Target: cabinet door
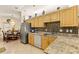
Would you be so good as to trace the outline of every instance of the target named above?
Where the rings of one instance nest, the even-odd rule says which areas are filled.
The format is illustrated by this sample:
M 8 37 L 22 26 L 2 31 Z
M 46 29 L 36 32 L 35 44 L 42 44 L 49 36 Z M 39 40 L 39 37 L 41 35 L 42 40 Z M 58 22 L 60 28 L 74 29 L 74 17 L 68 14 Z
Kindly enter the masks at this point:
M 74 26 L 79 26 L 78 23 L 79 25 L 79 16 L 78 18 L 79 12 L 79 8 L 78 10 L 79 6 L 75 6 L 73 7 L 74 11 Z
M 39 22 L 38 18 L 36 18 L 34 19 L 35 23 L 35 27 L 38 27 L 39 26 Z
M 58 11 L 51 13 L 51 22 L 58 21 L 59 21 L 59 11 Z
M 39 26 L 37 27 L 44 27 L 44 18 L 45 17 L 41 16 L 38 18 Z
M 60 11 L 60 26 L 63 27 L 73 26 L 77 26 L 78 23 L 77 22 L 76 8 L 72 7 L 71 8 L 65 9 Z
M 33 20 L 31 20 L 31 27 L 35 27 L 35 21 Z
M 34 17 L 36 18 L 32 19 L 32 22 L 31 20 L 32 27 L 44 27 L 43 17 Z
M 30 33 L 28 38 L 29 40 L 29 44 L 34 45 L 34 38 L 33 34 Z
M 69 23 L 71 19 L 68 18 L 70 18 L 69 15 L 69 10 L 64 10 L 63 13 L 63 17 L 62 21 L 64 26 L 70 25 L 67 23 Z
M 43 18 L 44 20 L 42 21 L 47 22 L 51 22 L 50 19 L 50 15 L 48 14 L 43 16 L 45 17 Z
M 50 45 L 55 39 L 56 38 L 50 35 L 48 41 Z
M 42 46 L 41 44 L 42 49 L 46 49 L 48 46 L 48 37 L 42 36 Z

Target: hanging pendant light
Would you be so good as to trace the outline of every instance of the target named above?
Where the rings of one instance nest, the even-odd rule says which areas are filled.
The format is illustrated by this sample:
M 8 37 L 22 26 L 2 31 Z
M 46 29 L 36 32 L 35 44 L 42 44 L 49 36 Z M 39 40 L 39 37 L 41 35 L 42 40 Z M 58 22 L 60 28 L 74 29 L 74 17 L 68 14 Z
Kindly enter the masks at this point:
M 60 7 L 57 7 L 57 10 L 60 10 Z
M 35 13 L 35 17 L 37 17 L 37 13 Z
M 33 16 L 29 16 L 29 19 L 33 18 L 31 17 Z
M 34 8 L 36 5 L 33 5 Z
M 45 11 L 43 9 L 42 15 L 45 15 Z

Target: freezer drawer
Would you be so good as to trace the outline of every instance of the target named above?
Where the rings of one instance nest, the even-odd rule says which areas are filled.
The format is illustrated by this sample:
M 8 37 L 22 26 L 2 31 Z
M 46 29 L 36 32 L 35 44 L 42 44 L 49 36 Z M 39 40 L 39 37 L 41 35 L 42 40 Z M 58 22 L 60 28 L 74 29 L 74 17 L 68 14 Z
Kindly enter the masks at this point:
M 41 36 L 37 34 L 35 35 L 34 36 L 34 46 L 41 48 Z

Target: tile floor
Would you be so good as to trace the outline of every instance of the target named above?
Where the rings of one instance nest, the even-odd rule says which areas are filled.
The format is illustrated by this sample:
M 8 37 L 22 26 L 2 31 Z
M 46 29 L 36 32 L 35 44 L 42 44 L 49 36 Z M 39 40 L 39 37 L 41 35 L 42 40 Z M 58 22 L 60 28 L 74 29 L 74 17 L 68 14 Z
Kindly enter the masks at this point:
M 2 37 L 0 40 L 0 47 L 5 47 L 6 49 L 6 51 L 1 54 L 45 54 L 43 50 L 40 49 L 35 47 L 28 44 L 22 44 L 20 41 L 20 40 L 11 41 L 7 43 L 2 41 Z
M 79 54 L 79 37 L 74 37 L 68 36 L 70 37 L 66 36 L 57 36 L 57 39 L 48 46 L 49 47 L 45 49 L 45 53 L 46 52 L 49 54 Z

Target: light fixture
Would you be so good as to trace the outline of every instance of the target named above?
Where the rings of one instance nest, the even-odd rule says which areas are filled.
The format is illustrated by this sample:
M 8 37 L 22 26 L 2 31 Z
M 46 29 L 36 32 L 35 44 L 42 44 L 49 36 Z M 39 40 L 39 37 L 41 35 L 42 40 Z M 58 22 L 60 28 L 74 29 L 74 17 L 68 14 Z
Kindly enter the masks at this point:
M 36 5 L 33 5 L 34 8 Z
M 71 34 L 72 33 L 72 29 L 70 29 Z
M 60 32 L 63 32 L 62 28 L 61 30 L 60 28 Z
M 37 13 L 35 13 L 35 17 L 37 17 Z
M 57 10 L 60 10 L 60 7 L 57 7 Z
M 33 16 L 29 16 L 29 19 L 33 18 L 31 17 Z
M 45 11 L 43 9 L 42 15 L 45 15 Z
M 66 31 L 67 32 L 69 32 L 68 28 Z
M 15 23 L 16 22 L 12 21 L 10 22 L 13 27 L 15 24 Z

